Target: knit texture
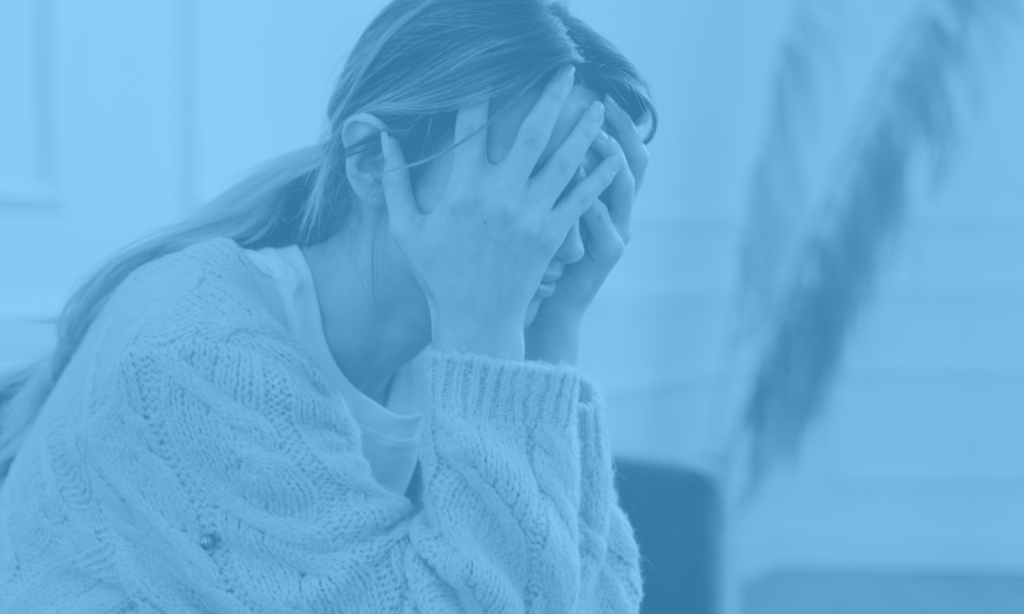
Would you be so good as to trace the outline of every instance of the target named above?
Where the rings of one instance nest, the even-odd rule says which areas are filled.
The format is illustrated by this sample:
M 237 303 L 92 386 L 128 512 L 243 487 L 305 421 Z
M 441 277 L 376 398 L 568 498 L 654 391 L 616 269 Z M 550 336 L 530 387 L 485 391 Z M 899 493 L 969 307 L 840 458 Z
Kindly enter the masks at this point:
M 642 594 L 639 553 L 631 525 L 619 505 L 600 391 L 572 365 L 499 359 L 470 353 L 426 351 L 430 402 L 425 409 L 420 457 L 422 506 L 377 484 L 361 451 L 358 426 L 340 395 L 326 382 L 292 336 L 271 315 L 251 264 L 233 240 L 213 239 L 149 263 L 132 274 L 112 296 L 52 392 L 0 490 L 0 612 L 158 612 L 248 613 L 307 612 L 440 613 L 471 612 L 602 613 L 638 612 Z

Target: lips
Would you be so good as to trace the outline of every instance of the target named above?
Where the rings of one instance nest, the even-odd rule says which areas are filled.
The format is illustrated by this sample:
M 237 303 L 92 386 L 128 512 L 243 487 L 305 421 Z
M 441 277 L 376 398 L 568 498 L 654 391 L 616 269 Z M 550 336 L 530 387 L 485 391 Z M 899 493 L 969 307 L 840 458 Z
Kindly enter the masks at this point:
M 554 283 L 543 283 L 539 285 L 536 293 L 536 297 L 541 299 L 550 297 L 555 291 L 555 287 Z
M 562 272 L 558 272 L 550 275 L 550 273 L 545 275 L 540 283 L 551 284 L 558 280 L 562 276 Z

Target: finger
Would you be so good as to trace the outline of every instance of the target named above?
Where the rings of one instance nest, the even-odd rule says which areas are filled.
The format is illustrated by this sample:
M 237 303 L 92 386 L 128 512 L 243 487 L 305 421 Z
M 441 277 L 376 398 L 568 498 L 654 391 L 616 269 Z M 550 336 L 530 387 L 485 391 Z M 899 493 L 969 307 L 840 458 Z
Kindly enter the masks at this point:
M 569 195 L 555 209 L 556 214 L 562 216 L 562 222 L 569 226 L 576 220 L 599 199 L 600 194 L 609 186 L 622 164 L 623 158 L 617 156 L 607 158 L 599 165 L 597 169 L 573 188 Z
M 468 106 L 459 110 L 456 117 L 455 129 L 454 172 L 465 177 L 479 167 L 482 161 L 487 161 L 487 124 L 489 113 L 489 99 L 477 104 Z
M 570 134 L 551 157 L 533 180 L 542 197 L 546 195 L 560 193 L 572 179 L 581 160 L 585 157 L 595 138 L 600 132 L 604 117 L 603 105 L 596 101 L 579 120 Z
M 649 161 L 649 153 L 632 119 L 609 94 L 605 96 L 606 116 L 614 136 L 622 148 L 634 179 L 634 194 L 639 190 L 645 176 Z
M 568 184 L 560 194 L 558 198 L 552 206 L 552 209 L 556 207 L 571 193 L 572 189 L 586 178 L 587 172 L 583 166 L 579 166 Z
M 598 200 L 583 214 L 582 218 L 593 243 L 607 246 L 622 242 L 623 246 L 628 242 L 628 238 L 620 234 L 611 219 L 607 207 L 602 201 Z
M 403 154 L 397 139 L 389 136 L 387 132 L 381 131 L 381 138 L 385 169 L 381 176 L 382 189 L 390 220 L 398 227 L 410 222 L 416 216 L 421 214 L 416 201 Z
M 570 65 L 564 67 L 547 85 L 538 101 L 531 110 L 520 127 L 511 149 L 501 164 L 507 168 L 515 178 L 525 180 L 529 178 L 550 138 L 558 118 L 571 90 L 573 84 L 575 68 Z
M 628 236 L 632 209 L 635 201 L 635 179 L 629 166 L 624 163 L 601 198 L 607 206 L 611 220 L 620 231 L 624 238 Z M 594 142 L 593 147 L 602 157 L 619 156 L 625 161 L 625 155 L 623 149 L 619 143 L 604 132 Z

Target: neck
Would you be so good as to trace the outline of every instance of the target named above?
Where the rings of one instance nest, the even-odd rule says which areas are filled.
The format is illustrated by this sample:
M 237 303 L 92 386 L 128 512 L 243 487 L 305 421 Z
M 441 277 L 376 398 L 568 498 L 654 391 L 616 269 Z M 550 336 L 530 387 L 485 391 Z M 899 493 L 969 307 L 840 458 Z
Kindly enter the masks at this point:
M 397 371 L 422 351 L 429 343 L 429 311 L 424 318 L 425 298 L 392 290 L 397 286 L 409 288 L 408 284 L 384 284 L 379 290 L 379 302 L 375 304 L 372 295 L 371 246 L 368 241 L 332 241 L 308 248 L 302 248 L 314 280 L 327 343 L 340 369 L 358 390 L 379 403 L 384 404 L 391 380 Z M 393 278 L 394 263 L 385 257 L 378 261 L 379 277 L 385 280 Z

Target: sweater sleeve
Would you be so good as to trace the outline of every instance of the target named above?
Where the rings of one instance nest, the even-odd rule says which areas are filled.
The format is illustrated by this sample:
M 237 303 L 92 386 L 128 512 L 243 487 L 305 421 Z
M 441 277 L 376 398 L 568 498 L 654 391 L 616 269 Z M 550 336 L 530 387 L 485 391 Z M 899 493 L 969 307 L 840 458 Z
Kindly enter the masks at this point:
M 236 613 L 298 611 L 333 612 L 633 612 L 636 593 L 635 545 L 622 514 L 607 508 L 610 466 L 581 489 L 582 462 L 603 464 L 605 452 L 581 454 L 581 431 L 595 429 L 593 420 L 579 421 L 580 375 L 573 367 L 510 361 L 472 354 L 427 351 L 431 407 L 425 414 L 421 456 L 424 507 L 416 511 L 409 500 L 377 484 L 360 449 L 358 428 L 343 401 L 328 390 L 309 367 L 283 346 L 239 334 L 224 342 L 195 339 L 156 346 L 133 346 L 123 356 L 111 397 L 91 420 L 85 439 L 97 508 L 93 530 L 113 556 L 115 571 L 135 601 L 153 611 Z
M 629 520 L 619 503 L 618 493 L 614 483 L 614 464 L 605 419 L 605 400 L 596 384 L 588 378 L 581 376 L 581 393 L 578 411 L 578 433 L 581 455 L 581 499 L 579 509 L 579 547 L 581 566 L 580 613 L 606 613 L 639 612 L 643 596 L 643 579 L 641 573 L 640 552 Z

